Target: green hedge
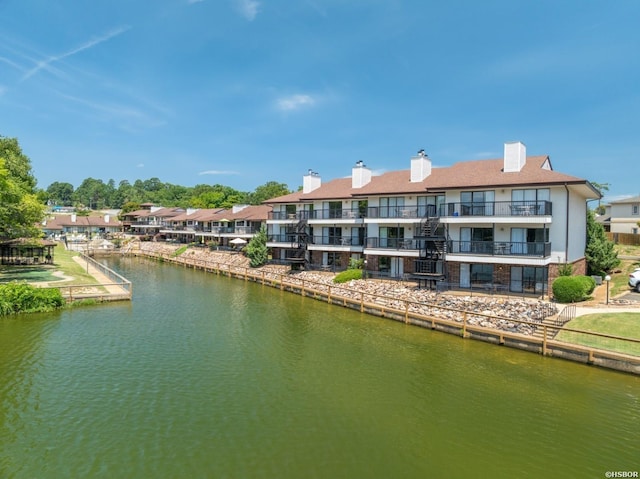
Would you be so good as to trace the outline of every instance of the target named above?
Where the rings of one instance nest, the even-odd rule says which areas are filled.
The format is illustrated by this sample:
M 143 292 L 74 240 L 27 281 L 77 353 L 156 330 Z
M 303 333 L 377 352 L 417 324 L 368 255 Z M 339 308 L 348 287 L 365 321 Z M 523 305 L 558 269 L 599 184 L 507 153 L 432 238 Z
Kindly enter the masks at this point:
M 348 269 L 336 275 L 333 280 L 334 283 L 344 283 L 353 280 L 357 280 L 362 279 L 363 271 L 360 269 Z
M 554 297 L 558 302 L 565 303 L 570 303 L 582 301 L 588 298 L 594 290 L 596 285 L 595 280 L 589 276 L 584 276 L 562 276 L 557 278 L 552 285 L 552 289 Z
M 37 288 L 24 282 L 13 282 L 0 285 L 0 316 L 20 313 L 39 312 L 45 312 L 57 309 L 64 305 L 65 301 L 61 294 L 60 290 L 56 288 Z

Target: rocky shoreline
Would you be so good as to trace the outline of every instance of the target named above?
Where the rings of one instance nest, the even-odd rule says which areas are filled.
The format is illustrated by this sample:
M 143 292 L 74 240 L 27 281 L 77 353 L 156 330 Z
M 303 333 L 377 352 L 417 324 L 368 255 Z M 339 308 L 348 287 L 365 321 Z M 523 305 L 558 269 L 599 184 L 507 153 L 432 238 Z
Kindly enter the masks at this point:
M 424 289 L 418 289 L 414 283 L 379 279 L 353 280 L 342 285 L 333 284 L 333 274 L 313 271 L 290 272 L 288 267 L 277 265 L 267 265 L 251 270 L 257 274 L 261 274 L 267 279 L 278 280 L 282 279 L 285 283 L 300 286 L 314 282 L 313 288 L 322 292 L 339 290 L 339 295 L 356 300 L 365 297 L 365 301 L 403 311 L 406 307 L 406 301 L 410 302 L 409 311 L 418 314 L 462 323 L 465 311 L 467 315 L 467 324 L 527 335 L 533 335 L 545 318 L 558 314 L 558 307 L 553 303 L 535 299 L 515 298 L 503 296 L 472 296 L 446 292 L 435 292 Z M 206 248 L 191 247 L 176 258 L 175 254 L 179 245 L 151 242 L 141 242 L 139 250 L 140 254 L 161 255 L 167 259 L 177 258 L 192 264 L 217 264 L 241 272 L 249 267 L 249 260 L 242 254 L 230 252 L 211 251 Z

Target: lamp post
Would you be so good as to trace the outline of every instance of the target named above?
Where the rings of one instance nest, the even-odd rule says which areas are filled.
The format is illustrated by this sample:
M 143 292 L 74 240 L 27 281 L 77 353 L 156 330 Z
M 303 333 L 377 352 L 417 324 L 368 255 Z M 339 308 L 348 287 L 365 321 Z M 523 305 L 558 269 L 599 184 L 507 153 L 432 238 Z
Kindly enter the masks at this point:
M 606 275 L 604 279 L 606 282 L 606 303 L 608 306 L 609 302 L 609 285 L 611 278 L 611 276 L 610 275 Z

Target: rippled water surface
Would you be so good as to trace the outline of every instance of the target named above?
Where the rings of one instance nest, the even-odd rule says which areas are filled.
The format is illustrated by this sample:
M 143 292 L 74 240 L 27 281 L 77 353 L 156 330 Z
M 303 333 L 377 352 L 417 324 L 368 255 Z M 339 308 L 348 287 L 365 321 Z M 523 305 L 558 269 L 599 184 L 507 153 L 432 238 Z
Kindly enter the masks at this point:
M 609 470 L 640 470 L 640 378 L 469 340 L 372 317 L 260 285 L 136 259 L 111 259 L 111 264 L 134 282 L 134 301 L 49 314 L 0 319 L 0 478 L 331 478 L 496 477 L 602 477 Z

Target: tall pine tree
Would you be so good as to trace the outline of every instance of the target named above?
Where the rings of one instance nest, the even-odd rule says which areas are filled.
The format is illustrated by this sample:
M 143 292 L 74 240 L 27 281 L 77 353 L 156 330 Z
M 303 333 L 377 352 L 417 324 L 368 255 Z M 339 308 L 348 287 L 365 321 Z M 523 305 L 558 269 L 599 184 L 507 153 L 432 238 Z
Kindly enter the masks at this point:
M 603 226 L 599 223 L 595 221 L 595 216 L 593 211 L 587 210 L 587 242 L 585 252 L 589 274 L 604 276 L 621 263 L 614 248 L 614 243 L 607 239 Z

